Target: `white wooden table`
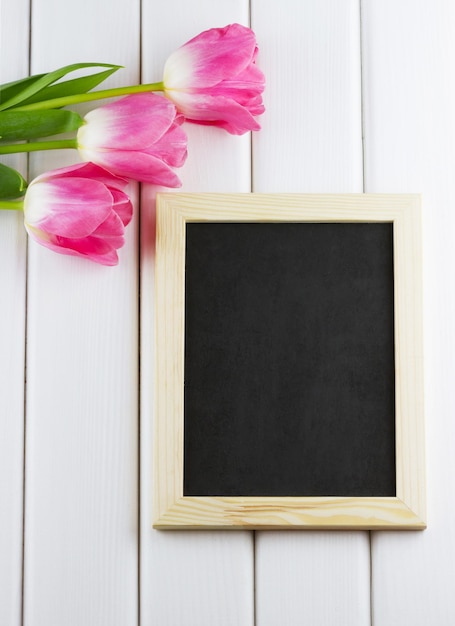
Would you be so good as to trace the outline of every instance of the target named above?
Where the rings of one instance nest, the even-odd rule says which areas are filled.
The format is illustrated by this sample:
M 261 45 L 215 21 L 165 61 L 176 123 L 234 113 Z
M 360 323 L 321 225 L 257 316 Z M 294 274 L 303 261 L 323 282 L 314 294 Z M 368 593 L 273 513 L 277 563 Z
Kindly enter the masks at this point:
M 160 80 L 164 60 L 177 47 L 202 30 L 236 21 L 254 27 L 261 49 L 258 62 L 268 78 L 261 131 L 253 136 L 234 137 L 215 129 L 187 125 L 190 157 L 181 172 L 183 191 L 330 192 L 422 192 L 424 210 L 425 346 L 427 434 L 428 528 L 425 532 L 162 532 L 151 529 L 154 374 L 154 187 L 133 190 L 137 208 L 117 268 L 108 268 L 54 253 L 26 241 L 21 215 L 3 211 L 0 216 L 0 625 L 5 626 L 326 626 L 447 626 L 454 623 L 455 603 L 455 387 L 455 3 L 451 0 L 180 0 L 80 0 L 76 2 L 44 0 L 1 0 L 1 83 L 82 60 L 116 63 L 126 67 L 110 79 L 111 86 Z M 28 164 L 28 177 L 78 160 L 74 153 L 35 153 Z M 27 174 L 27 159 L 13 156 L 7 161 Z

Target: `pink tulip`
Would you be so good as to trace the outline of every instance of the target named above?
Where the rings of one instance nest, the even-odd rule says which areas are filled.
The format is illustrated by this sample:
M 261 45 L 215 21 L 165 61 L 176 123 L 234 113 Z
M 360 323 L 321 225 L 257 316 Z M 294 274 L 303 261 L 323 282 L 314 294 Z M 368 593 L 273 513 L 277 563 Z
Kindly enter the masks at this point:
M 55 170 L 37 177 L 29 185 L 24 200 L 24 217 L 26 230 L 35 241 L 52 250 L 63 254 L 81 256 L 104 265 L 115 265 L 119 262 L 116 249 L 123 247 L 125 226 L 129 223 L 132 217 L 132 206 L 129 198 L 123 190 L 128 182 L 91 163 L 85 163 Z
M 130 95 L 93 110 L 85 116 L 85 122 L 78 131 L 77 140 L 79 152 L 83 160 L 98 164 L 115 174 L 130 179 L 170 187 L 177 187 L 181 185 L 180 180 L 171 168 L 183 166 L 187 155 L 187 137 L 180 125 L 184 119 L 168 99 L 152 93 L 140 93 Z
M 254 33 L 248 28 L 238 24 L 233 24 L 223 28 L 211 29 L 203 32 L 188 42 L 172 54 L 165 63 L 163 80 L 165 93 L 175 104 L 188 121 L 218 126 L 233 134 L 239 135 L 251 130 L 259 130 L 260 126 L 254 117 L 263 113 L 262 93 L 265 85 L 264 75 L 255 63 L 258 50 Z

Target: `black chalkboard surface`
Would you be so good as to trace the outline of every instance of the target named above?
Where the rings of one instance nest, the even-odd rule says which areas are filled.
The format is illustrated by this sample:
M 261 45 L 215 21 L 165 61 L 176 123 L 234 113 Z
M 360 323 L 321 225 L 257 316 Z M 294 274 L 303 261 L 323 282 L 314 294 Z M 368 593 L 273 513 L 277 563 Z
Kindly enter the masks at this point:
M 217 223 L 187 223 L 186 230 L 184 417 L 184 496 L 395 496 L 395 408 L 393 223 Z
M 411 194 L 211 194 L 162 193 L 157 195 L 156 278 L 156 407 L 154 415 L 154 529 L 278 528 L 425 529 L 421 215 L 420 196 Z

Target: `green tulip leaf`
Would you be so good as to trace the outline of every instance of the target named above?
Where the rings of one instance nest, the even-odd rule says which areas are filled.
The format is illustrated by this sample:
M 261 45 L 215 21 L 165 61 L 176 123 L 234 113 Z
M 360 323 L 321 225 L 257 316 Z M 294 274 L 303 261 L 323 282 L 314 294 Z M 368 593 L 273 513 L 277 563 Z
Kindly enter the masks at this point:
M 106 78 L 120 67 L 111 64 L 89 63 L 80 63 L 67 66 L 46 74 L 41 74 L 18 81 L 0 86 L 0 111 L 22 105 L 26 101 L 31 101 L 31 98 L 35 98 L 34 102 L 40 102 L 50 99 L 46 92 L 49 87 L 68 74 L 74 71 L 95 67 L 105 67 L 110 68 L 92 76 L 85 77 L 86 85 L 91 88 Z M 69 95 L 63 86 L 62 88 L 64 95 Z M 76 83 L 75 90 L 81 83 Z M 82 79 L 82 85 L 85 85 L 83 77 Z M 80 93 L 80 91 L 76 91 L 72 93 Z M 74 81 L 67 81 L 66 82 L 71 83 Z M 71 88 L 71 84 L 66 86 Z M 59 97 L 55 95 L 50 97 Z
M 0 112 L 0 142 L 11 142 L 27 140 L 51 136 L 76 130 L 82 125 L 83 121 L 80 115 L 75 112 L 67 110 L 47 110 L 25 111 L 16 111 L 14 109 Z
M 44 74 L 40 74 L 21 79 L 13 82 L 5 83 L 0 86 L 0 106 L 26 89 L 36 81 L 46 75 Z
M 27 183 L 23 177 L 15 170 L 5 165 L 0 163 L 0 200 L 10 200 L 18 198 L 24 195 L 27 188 Z
M 100 84 L 121 67 L 116 66 L 111 69 L 91 75 L 57 83 L 46 88 L 22 102 L 21 106 L 23 105 L 50 100 L 57 98 L 79 94 L 86 93 Z

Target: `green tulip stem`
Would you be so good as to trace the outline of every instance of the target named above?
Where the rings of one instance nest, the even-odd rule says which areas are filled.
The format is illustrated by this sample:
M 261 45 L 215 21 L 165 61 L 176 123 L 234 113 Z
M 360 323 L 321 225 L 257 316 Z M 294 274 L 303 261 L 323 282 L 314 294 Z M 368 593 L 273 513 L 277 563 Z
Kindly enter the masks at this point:
M 25 143 L 8 144 L 4 145 L 0 144 L 0 154 L 7 154 L 25 152 L 29 152 L 45 150 L 62 149 L 77 149 L 78 145 L 76 139 L 68 139 L 62 140 L 45 141 Z
M 13 107 L 15 111 L 27 111 L 49 109 L 53 109 L 75 104 L 97 100 L 138 93 L 143 93 L 155 91 L 164 91 L 164 85 L 162 81 L 155 83 L 114 88 L 81 94 L 75 94 L 52 99 L 45 101 L 33 103 L 17 107 Z
M 23 208 L 23 201 L 21 200 L 8 201 L 4 200 L 0 200 L 0 209 L 3 210 L 22 210 Z

